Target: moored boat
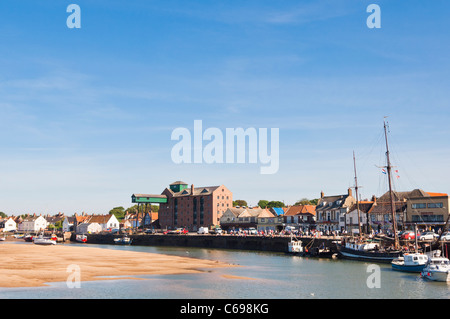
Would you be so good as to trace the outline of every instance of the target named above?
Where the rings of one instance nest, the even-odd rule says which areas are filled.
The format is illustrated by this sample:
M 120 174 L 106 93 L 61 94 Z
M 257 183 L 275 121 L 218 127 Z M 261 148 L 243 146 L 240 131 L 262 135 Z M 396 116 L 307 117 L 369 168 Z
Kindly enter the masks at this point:
M 79 242 L 86 243 L 87 241 L 87 236 L 83 234 L 77 234 L 76 237 L 76 241 Z
M 42 233 L 40 235 L 36 237 L 37 236 L 33 237 L 33 243 L 39 245 L 56 245 L 56 237 L 48 238 L 49 237 L 44 237 Z
M 351 259 L 374 262 L 384 262 L 391 263 L 393 260 L 402 256 L 402 252 L 399 246 L 399 243 L 397 231 L 397 221 L 392 193 L 392 185 L 391 172 L 392 166 L 390 162 L 387 132 L 387 125 L 384 121 L 384 132 L 386 144 L 386 156 L 387 166 L 384 166 L 387 172 L 390 198 L 390 207 L 392 224 L 392 228 L 394 235 L 394 241 L 392 246 L 382 246 L 381 243 L 376 243 L 369 241 L 362 236 L 361 221 L 359 213 L 358 187 L 356 173 L 356 164 L 355 155 L 353 155 L 354 162 L 355 178 L 356 201 L 358 216 L 357 218 L 359 230 L 358 229 L 359 238 L 356 239 L 352 238 L 336 245 L 339 255 L 343 258 Z
M 288 252 L 291 254 L 298 254 L 302 255 L 304 252 L 302 241 L 296 239 L 294 240 L 291 236 L 291 239 L 289 243 L 288 244 Z
M 421 272 L 421 276 L 426 279 L 434 281 L 445 282 L 450 282 L 450 262 L 448 258 L 442 257 L 440 255 L 440 250 L 434 256 L 430 258 L 425 266 Z
M 402 256 L 395 259 L 391 262 L 392 269 L 405 272 L 414 272 L 419 273 L 423 270 L 426 265 L 428 261 L 428 256 L 420 253 L 413 253 L 409 254 L 405 254 Z
M 368 243 L 370 242 L 356 243 L 347 242 L 336 244 L 337 249 L 342 258 L 365 261 L 389 263 L 403 254 L 400 250 L 390 249 L 386 249 L 380 248 L 378 243 Z
M 115 238 L 114 241 L 115 244 L 130 245 L 132 243 L 132 239 L 127 236 L 126 236 L 119 238 Z

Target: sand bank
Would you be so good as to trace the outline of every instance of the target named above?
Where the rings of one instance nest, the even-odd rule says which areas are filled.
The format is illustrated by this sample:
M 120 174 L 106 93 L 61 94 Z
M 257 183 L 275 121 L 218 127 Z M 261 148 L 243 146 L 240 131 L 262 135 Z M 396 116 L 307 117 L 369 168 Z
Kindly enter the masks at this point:
M 71 274 L 70 269 L 79 269 L 80 281 L 104 280 L 98 276 L 119 276 L 123 278 L 127 276 L 161 274 L 181 274 L 198 273 L 204 271 L 203 269 L 222 267 L 230 267 L 234 265 L 213 261 L 193 258 L 151 253 L 97 248 L 86 246 L 82 247 L 67 245 L 43 246 L 31 244 L 5 244 L 0 244 L 0 287 L 29 287 L 42 286 L 49 282 L 66 282 Z

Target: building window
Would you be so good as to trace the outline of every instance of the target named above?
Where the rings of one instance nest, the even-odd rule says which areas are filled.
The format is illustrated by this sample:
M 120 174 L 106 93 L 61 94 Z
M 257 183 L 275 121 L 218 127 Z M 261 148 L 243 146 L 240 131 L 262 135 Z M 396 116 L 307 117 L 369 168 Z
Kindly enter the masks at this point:
M 443 208 L 443 203 L 429 203 L 428 206 L 428 208 Z
M 424 203 L 414 203 L 413 205 L 412 203 L 412 208 L 415 209 L 421 209 L 426 208 L 426 204 Z

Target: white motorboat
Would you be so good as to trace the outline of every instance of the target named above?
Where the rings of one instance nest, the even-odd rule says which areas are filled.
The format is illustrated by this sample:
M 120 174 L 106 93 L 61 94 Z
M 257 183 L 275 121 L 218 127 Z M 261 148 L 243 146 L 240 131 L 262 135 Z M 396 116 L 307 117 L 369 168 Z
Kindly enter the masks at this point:
M 52 238 L 44 237 L 42 233 L 38 236 L 33 237 L 33 242 L 34 244 L 43 245 L 56 245 L 56 237 Z
M 450 262 L 448 258 L 442 257 L 440 255 L 440 251 L 438 251 L 433 257 L 429 258 L 428 262 L 425 266 L 421 273 L 422 277 L 430 280 L 444 282 L 450 282 Z
M 392 268 L 394 270 L 402 271 L 407 272 L 414 272 L 419 273 L 423 270 L 426 265 L 428 261 L 428 256 L 420 253 L 412 253 L 408 254 L 405 254 L 402 256 L 395 259 L 391 262 Z
M 288 252 L 292 254 L 303 254 L 304 250 L 302 245 L 302 241 L 298 240 L 293 240 L 291 237 L 291 241 L 288 244 Z

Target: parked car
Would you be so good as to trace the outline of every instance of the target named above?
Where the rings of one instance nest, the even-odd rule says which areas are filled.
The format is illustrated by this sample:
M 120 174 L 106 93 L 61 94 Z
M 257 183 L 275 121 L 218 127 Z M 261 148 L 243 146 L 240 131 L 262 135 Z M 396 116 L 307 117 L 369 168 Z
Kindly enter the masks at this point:
M 153 229 L 146 229 L 144 232 L 144 233 L 149 234 L 154 234 L 157 232 Z
M 417 238 L 420 240 L 433 240 L 438 238 L 439 236 L 439 235 L 433 232 L 426 232 L 424 233 Z
M 450 232 L 445 232 L 447 233 L 442 234 L 441 239 L 443 241 L 450 241 Z
M 197 232 L 199 234 L 208 234 L 209 232 L 209 231 L 208 227 L 200 227 Z
M 224 231 L 220 228 L 215 228 L 214 231 L 215 234 L 222 234 L 223 232 Z
M 411 239 L 415 239 L 415 232 L 413 231 L 406 231 L 401 235 L 401 239 L 405 239 L 406 240 Z M 417 235 L 420 236 L 420 234 L 418 231 Z
M 258 233 L 256 229 L 252 227 L 251 226 L 248 230 L 248 234 L 251 235 L 257 235 Z
M 187 234 L 188 232 L 188 230 L 184 228 L 176 228 L 178 229 L 164 231 L 163 234 Z

